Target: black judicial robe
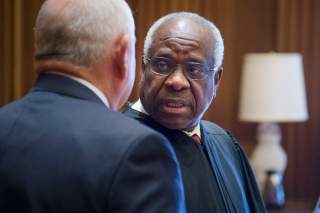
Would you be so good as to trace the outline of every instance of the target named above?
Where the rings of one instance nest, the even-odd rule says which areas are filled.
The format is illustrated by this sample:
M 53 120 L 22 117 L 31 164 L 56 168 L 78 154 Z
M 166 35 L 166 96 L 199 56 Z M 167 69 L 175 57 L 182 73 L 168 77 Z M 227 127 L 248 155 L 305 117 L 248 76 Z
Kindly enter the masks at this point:
M 229 132 L 210 122 L 202 120 L 200 125 L 201 131 L 201 138 L 202 146 L 196 143 L 187 135 L 181 131 L 168 129 L 153 121 L 151 117 L 129 107 L 123 112 L 128 116 L 138 120 L 148 126 L 160 132 L 167 137 L 173 146 L 180 164 L 182 173 L 186 200 L 187 213 L 215 213 L 234 212 L 245 213 L 249 212 L 258 213 L 262 213 L 266 212 L 263 202 L 250 166 L 244 152 L 233 136 Z

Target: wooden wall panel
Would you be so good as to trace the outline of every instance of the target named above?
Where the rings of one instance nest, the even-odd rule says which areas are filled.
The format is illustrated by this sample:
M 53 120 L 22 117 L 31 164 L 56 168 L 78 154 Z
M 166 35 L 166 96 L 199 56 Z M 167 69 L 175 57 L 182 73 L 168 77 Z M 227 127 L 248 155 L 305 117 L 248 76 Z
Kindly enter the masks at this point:
M 309 198 L 315 199 L 320 193 L 320 157 L 319 153 L 320 147 L 319 139 L 320 113 L 320 85 L 319 87 L 320 77 L 319 71 L 320 63 L 320 44 L 319 40 L 320 36 L 320 25 L 318 21 L 320 20 L 320 1 L 314 0 L 306 0 L 302 2 L 297 0 L 281 0 L 278 9 L 277 47 L 277 51 L 289 52 L 287 51 L 300 52 L 303 56 L 304 68 L 309 114 L 309 121 L 298 124 L 290 124 L 284 125 L 284 144 L 285 148 L 288 152 L 289 161 L 286 178 L 286 187 L 288 194 L 298 199 Z
M 0 83 L 1 93 L 0 98 L 1 104 L 3 104 L 13 100 L 13 96 L 12 87 L 13 87 L 12 70 L 13 51 L 11 47 L 13 42 L 12 40 L 13 30 L 13 17 L 14 17 L 13 13 L 14 9 L 13 10 L 13 5 L 8 2 L 10 1 L 1 1 L 0 5 L 1 14 L 0 12 L 1 20 L 1 27 L 0 25 L 1 33 L 1 39 L 0 44 L 1 46 L 0 51 L 1 61 L 0 68 L 1 74 Z
M 35 73 L 33 71 L 33 28 L 37 12 L 43 0 L 22 1 L 20 0 L 2 0 L 0 4 L 0 28 L 1 32 L 0 41 L 0 94 L 0 106 L 10 101 L 18 99 L 30 89 L 36 77 Z

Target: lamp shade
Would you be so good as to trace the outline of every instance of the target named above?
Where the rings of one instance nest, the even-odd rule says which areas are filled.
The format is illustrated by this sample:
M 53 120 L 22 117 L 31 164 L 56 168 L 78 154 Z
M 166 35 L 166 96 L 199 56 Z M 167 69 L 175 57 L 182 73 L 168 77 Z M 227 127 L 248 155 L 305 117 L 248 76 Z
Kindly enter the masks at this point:
M 307 110 L 304 80 L 302 60 L 302 56 L 297 53 L 249 53 L 244 56 L 243 70 L 240 95 L 240 102 L 239 119 L 243 121 L 260 122 L 279 122 L 304 121 L 308 118 L 308 114 Z

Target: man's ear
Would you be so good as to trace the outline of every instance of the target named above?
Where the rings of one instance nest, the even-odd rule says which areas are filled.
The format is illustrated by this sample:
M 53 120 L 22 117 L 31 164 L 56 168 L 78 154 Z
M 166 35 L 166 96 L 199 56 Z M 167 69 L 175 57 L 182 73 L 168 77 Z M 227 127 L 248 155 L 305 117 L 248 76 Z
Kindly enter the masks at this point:
M 113 47 L 115 50 L 114 49 L 113 62 L 113 69 L 114 75 L 120 79 L 126 78 L 128 74 L 129 70 L 129 64 L 128 60 L 129 54 L 128 56 L 129 50 L 129 39 L 128 35 L 124 34 L 121 34 L 116 40 Z
M 218 88 L 220 84 L 222 78 L 223 68 L 224 67 L 219 67 L 217 71 L 215 72 L 214 81 L 215 87 Z

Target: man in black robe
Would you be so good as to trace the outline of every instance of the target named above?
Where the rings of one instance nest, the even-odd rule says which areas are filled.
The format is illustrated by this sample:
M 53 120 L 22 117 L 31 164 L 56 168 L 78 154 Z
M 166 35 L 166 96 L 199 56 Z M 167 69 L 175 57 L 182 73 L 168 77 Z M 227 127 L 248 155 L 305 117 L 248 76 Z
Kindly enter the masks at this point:
M 266 212 L 254 177 L 244 152 L 233 136 L 229 132 L 211 122 L 200 120 L 215 97 L 222 74 L 222 66 L 224 46 L 220 32 L 215 25 L 197 14 L 181 12 L 167 15 L 155 22 L 148 32 L 144 46 L 143 74 L 141 83 L 140 98 L 137 102 L 126 109 L 125 114 L 164 134 L 171 142 L 174 148 L 181 166 L 186 198 L 186 205 L 188 213 L 233 212 Z

